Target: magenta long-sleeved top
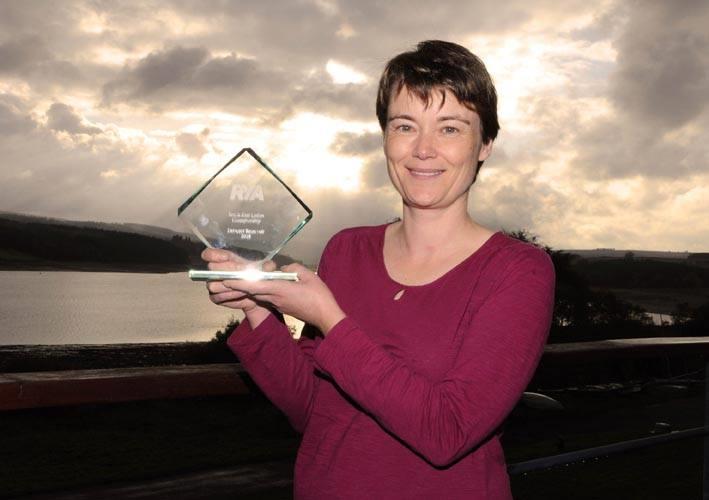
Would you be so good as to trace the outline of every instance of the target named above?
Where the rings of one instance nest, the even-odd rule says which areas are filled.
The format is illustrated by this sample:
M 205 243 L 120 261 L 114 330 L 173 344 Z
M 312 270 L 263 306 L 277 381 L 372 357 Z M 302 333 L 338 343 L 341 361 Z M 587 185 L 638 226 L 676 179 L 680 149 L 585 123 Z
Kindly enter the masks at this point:
M 292 340 L 287 328 L 272 315 L 252 331 L 247 321 L 242 322 L 227 342 L 256 383 L 303 436 L 295 466 L 294 493 L 296 499 L 512 499 L 503 451 L 499 441 L 500 426 L 522 394 L 539 361 L 548 332 L 553 308 L 554 271 L 550 259 L 542 250 L 498 233 L 452 270 L 429 284 L 418 286 L 401 285 L 388 277 L 383 258 L 384 226 L 345 229 L 330 240 L 322 256 L 318 273 L 330 288 L 346 316 L 323 338 Z

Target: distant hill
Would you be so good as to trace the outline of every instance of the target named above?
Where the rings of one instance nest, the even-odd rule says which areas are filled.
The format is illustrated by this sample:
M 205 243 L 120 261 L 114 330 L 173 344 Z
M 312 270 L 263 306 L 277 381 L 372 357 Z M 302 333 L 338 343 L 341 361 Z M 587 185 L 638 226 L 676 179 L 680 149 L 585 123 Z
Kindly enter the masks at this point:
M 622 258 L 631 252 L 634 257 L 641 258 L 667 259 L 672 260 L 685 260 L 692 254 L 688 252 L 658 251 L 642 250 L 620 250 L 609 248 L 600 248 L 596 249 L 584 250 L 572 249 L 563 251 L 565 252 L 589 259 L 600 258 Z
M 631 257 L 619 259 L 615 258 L 597 258 L 593 259 L 583 258 L 577 259 L 573 264 L 573 268 L 594 287 L 608 288 L 679 289 L 709 288 L 709 268 L 691 264 L 690 259 L 676 260 Z
M 160 227 L 137 224 L 104 223 L 89 221 L 74 221 L 0 212 L 0 270 L 72 270 L 150 272 L 171 272 L 184 271 L 190 268 L 205 268 L 200 256 L 205 245 L 188 235 Z M 276 261 L 280 266 L 294 261 L 286 256 L 277 256 Z
M 23 216 L 0 215 L 0 268 L 13 270 L 20 269 L 53 269 L 166 272 L 186 270 L 199 255 L 203 246 L 177 234 L 169 239 L 119 229 L 121 225 L 64 221 Z
M 140 234 L 153 237 L 169 240 L 176 236 L 188 237 L 192 235 L 157 226 L 133 223 L 114 223 L 91 221 L 80 221 L 20 214 L 0 211 L 0 219 L 4 219 L 27 223 L 40 223 L 84 227 L 112 231 Z

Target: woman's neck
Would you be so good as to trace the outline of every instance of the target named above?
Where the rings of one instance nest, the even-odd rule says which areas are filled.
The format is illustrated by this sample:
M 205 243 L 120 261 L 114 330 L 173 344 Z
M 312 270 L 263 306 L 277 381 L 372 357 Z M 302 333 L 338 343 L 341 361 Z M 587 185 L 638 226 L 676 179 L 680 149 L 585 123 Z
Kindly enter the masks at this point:
M 395 227 L 392 235 L 397 241 L 402 251 L 414 259 L 421 258 L 434 258 L 438 256 L 445 256 L 475 246 L 488 238 L 492 232 L 476 223 L 467 212 L 467 203 L 465 209 L 450 207 L 444 210 L 423 210 L 404 206 L 402 221 Z
M 442 276 L 469 256 L 484 244 L 493 232 L 473 221 L 466 211 L 457 213 L 446 210 L 411 210 L 405 206 L 403 220 L 386 228 L 383 253 L 385 267 L 391 279 L 403 285 L 420 285 L 429 283 Z

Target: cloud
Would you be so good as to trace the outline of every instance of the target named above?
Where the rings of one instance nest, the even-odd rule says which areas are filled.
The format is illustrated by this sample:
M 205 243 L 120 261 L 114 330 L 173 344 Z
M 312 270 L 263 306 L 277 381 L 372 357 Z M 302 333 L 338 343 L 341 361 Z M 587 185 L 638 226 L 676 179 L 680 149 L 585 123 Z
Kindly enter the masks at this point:
M 24 124 L 23 134 L 17 135 L 0 134 L 0 146 L 5 164 L 12 165 L 13 169 L 0 169 L 0 183 L 3 187 L 0 209 L 81 220 L 96 220 L 149 223 L 184 230 L 176 221 L 176 207 L 199 185 L 199 180 L 168 167 L 168 160 L 175 157 L 174 152 L 148 143 L 143 139 L 131 140 L 122 139 L 109 127 L 103 133 L 79 138 L 76 134 L 66 135 L 57 134 L 49 118 L 46 123 L 27 114 L 21 98 L 4 94 L 0 100 L 0 110 L 12 109 L 12 124 Z M 399 214 L 399 199 L 392 189 L 369 190 L 362 192 L 344 193 L 338 189 L 312 190 L 304 188 L 300 194 L 315 212 L 315 218 L 284 252 L 308 263 L 316 263 L 327 239 L 342 228 L 358 225 L 381 224 Z M 174 137 L 175 147 L 186 153 L 200 154 L 202 149 L 211 149 L 209 129 L 196 133 L 181 133 Z M 57 104 L 49 115 L 78 117 L 77 113 L 67 106 Z
M 390 186 L 390 181 L 387 170 L 386 161 L 383 155 L 383 138 L 381 132 L 368 132 L 360 133 L 342 132 L 337 135 L 331 145 L 331 150 L 338 155 L 343 155 L 361 157 L 364 163 L 361 173 L 361 181 L 363 189 L 370 190 Z
M 186 109 L 225 110 L 260 118 L 266 123 L 273 119 L 283 121 L 298 111 L 316 110 L 322 113 L 349 118 L 367 119 L 372 117 L 373 113 L 363 111 L 372 100 L 364 85 L 347 84 L 341 85 L 335 84 L 325 70 L 305 73 L 287 73 L 283 68 L 266 66 L 258 60 L 235 55 L 215 56 L 203 47 L 184 47 L 179 46 L 153 52 L 136 62 L 126 65 L 118 75 L 103 85 L 102 92 L 103 104 L 109 106 L 118 103 L 147 106 L 154 110 Z
M 25 108 L 24 104 L 21 99 L 9 94 L 0 94 L 0 136 L 11 136 L 17 134 L 23 134 L 32 131 L 36 126 L 36 124 Z
M 38 89 L 44 89 L 61 86 L 73 86 L 77 84 L 86 84 L 85 76 L 75 64 L 68 60 L 57 58 L 51 51 L 43 38 L 34 34 L 30 34 L 6 41 L 0 45 L 0 75 L 20 78 L 30 82 Z
M 390 186 L 390 179 L 385 158 L 381 155 L 377 155 L 369 158 L 364 165 L 361 176 L 361 180 L 364 189 L 381 189 L 379 188 Z
M 348 119 L 368 121 L 374 119 L 376 89 L 371 82 L 363 84 L 335 84 L 327 71 L 321 70 L 308 75 L 302 81 L 294 80 L 291 94 L 290 88 L 286 90 L 286 97 L 289 101 L 286 106 L 302 110 L 308 110 Z
M 252 4 L 225 4 L 219 1 L 146 3 L 130 2 L 116 6 L 98 3 L 58 4 L 25 6 L 20 2 L 3 2 L 0 25 L 11 38 L 7 42 L 20 51 L 11 59 L 25 65 L 22 75 L 39 89 L 48 84 L 39 77 L 50 72 L 53 86 L 99 88 L 103 103 L 142 106 L 154 112 L 176 109 L 216 109 L 264 117 L 264 122 L 281 121 L 300 111 L 322 112 L 347 119 L 372 120 L 376 81 L 385 61 L 394 53 L 409 48 L 422 38 L 450 38 L 462 41 L 470 34 L 510 29 L 532 21 L 537 8 L 520 1 L 500 4 L 489 0 L 472 4 L 461 1 L 433 8 L 427 3 L 394 3 L 363 2 L 356 5 L 313 2 Z M 364 85 L 337 85 L 325 71 L 328 60 L 346 61 L 348 66 L 369 78 Z M 122 69 L 92 59 L 97 53 L 85 49 L 110 49 L 129 58 Z M 551 22 L 560 14 L 545 0 L 541 4 Z M 347 26 L 351 36 L 342 37 L 343 26 Z M 41 51 L 29 58 L 22 54 L 35 50 Z M 29 36 L 27 43 L 15 40 L 19 36 Z M 472 14 L 477 20 L 473 27 L 468 19 Z
M 701 2 L 672 4 L 661 2 L 646 2 L 629 8 L 624 26 L 614 44 L 618 52 L 617 62 L 610 76 L 606 100 L 609 109 L 593 120 L 578 127 L 573 145 L 575 156 L 571 163 L 577 172 L 591 179 L 608 179 L 638 176 L 665 178 L 675 178 L 704 171 L 709 151 L 704 141 L 695 141 L 708 122 L 709 78 L 709 37 L 701 27 L 709 23 L 709 5 Z
M 616 118 L 610 117 L 596 121 L 587 129 L 580 133 L 576 142 L 577 155 L 572 164 L 590 179 L 604 179 L 623 178 L 636 176 L 670 178 L 682 177 L 694 172 L 705 170 L 706 162 L 697 162 L 686 145 L 662 134 L 658 130 L 646 127 L 624 117 Z M 703 149 L 706 155 L 706 145 L 698 144 L 693 147 Z
M 401 199 L 393 188 L 376 190 L 366 190 L 355 193 L 344 193 L 337 189 L 328 189 L 315 192 L 307 192 L 299 193 L 312 209 L 314 214 L 313 218 L 298 235 L 289 242 L 283 253 L 304 258 L 306 263 L 315 263 L 318 259 L 327 240 L 339 230 L 349 227 L 364 225 L 379 225 L 390 221 L 401 215 Z
M 474 219 L 484 225 L 493 228 L 503 228 L 507 230 L 525 229 L 541 236 L 543 240 L 552 243 L 558 236 L 558 227 L 553 230 L 549 226 L 554 226 L 559 222 L 565 220 L 572 206 L 572 200 L 562 191 L 553 185 L 539 180 L 533 172 L 526 173 L 518 172 L 498 171 L 491 173 L 483 168 L 481 174 L 471 189 L 469 200 L 469 211 Z
M 102 133 L 102 129 L 95 126 L 87 125 L 84 120 L 72 107 L 62 103 L 53 103 L 47 112 L 47 127 L 53 130 L 67 132 L 71 134 L 83 134 L 94 135 Z
M 149 145 L 139 140 L 124 141 L 110 130 L 100 134 L 58 134 L 51 127 L 52 117 L 46 124 L 16 107 L 10 123 L 22 126 L 22 132 L 12 135 L 0 132 L 0 148 L 3 166 L 0 170 L 0 184 L 3 194 L 0 198 L 0 210 L 12 211 L 82 220 L 133 221 L 148 223 L 166 222 L 165 213 L 174 219 L 174 212 L 180 201 L 193 187 L 190 178 L 177 172 L 166 172 L 162 165 L 164 160 L 149 159 Z M 16 96 L 3 96 L 0 100 L 0 115 L 9 108 L 7 102 L 22 101 Z M 59 122 L 77 115 L 68 112 L 63 106 L 56 107 Z M 80 121 L 68 124 L 75 130 L 84 127 Z
M 435 4 L 421 0 L 338 2 L 226 2 L 220 1 L 34 2 L 0 1 L 0 187 L 0 208 L 62 217 L 175 224 L 174 208 L 199 184 L 194 178 L 221 165 L 222 152 L 248 144 L 272 158 L 299 148 L 326 164 L 336 154 L 347 168 L 330 175 L 361 179 L 361 192 L 332 189 L 299 193 L 315 210 L 315 219 L 293 245 L 308 255 L 317 255 L 327 236 L 346 225 L 384 222 L 399 213 L 399 201 L 389 182 L 374 114 L 377 78 L 388 58 L 426 38 L 458 41 L 483 57 L 498 83 L 503 122 L 501 135 L 472 192 L 471 211 L 490 227 L 528 228 L 554 246 L 641 246 L 705 246 L 707 205 L 709 143 L 704 138 L 709 127 L 707 4 L 698 1 L 629 3 L 615 0 L 595 4 L 579 0 L 561 5 L 551 0 L 498 2 L 494 0 L 458 1 Z M 328 61 L 335 61 L 364 76 L 362 83 L 337 83 L 327 71 Z
M 619 5 L 615 5 L 611 8 L 595 14 L 592 22 L 582 27 L 571 30 L 569 34 L 572 39 L 584 41 L 589 43 L 602 42 L 614 36 L 618 29 L 621 22 L 621 9 Z
M 207 51 L 202 48 L 187 48 L 177 47 L 164 52 L 154 52 L 145 57 L 132 67 L 125 68 L 123 74 L 103 87 L 104 101 L 110 104 L 112 101 L 125 100 L 137 100 L 152 96 L 160 91 L 164 91 L 189 85 L 194 80 L 198 70 L 207 57 Z
M 709 26 L 709 4 L 701 1 L 689 1 L 673 3 L 655 1 L 636 4 L 628 19 L 626 29 L 615 44 L 618 51 L 617 67 L 613 75 L 611 95 L 617 107 L 637 119 L 650 122 L 654 128 L 666 129 L 680 127 L 700 115 L 706 108 L 709 97 L 709 35 L 703 27 Z
M 20 0 L 9 0 L 0 3 L 0 32 L 10 37 L 20 37 L 30 31 L 42 32 L 52 34 L 67 33 L 67 27 L 72 27 L 76 22 L 76 16 L 78 9 L 74 6 L 53 2 L 38 2 L 29 4 Z
M 343 132 L 336 136 L 331 148 L 335 153 L 344 155 L 361 156 L 368 155 L 377 152 L 381 152 L 383 139 L 381 132 L 370 132 L 359 134 L 348 132 Z
M 197 159 L 201 159 L 208 151 L 204 144 L 204 140 L 209 136 L 209 129 L 204 129 L 203 132 L 198 135 L 197 134 L 183 133 L 178 134 L 175 139 L 176 143 L 181 151 L 190 158 Z
M 46 62 L 52 60 L 52 55 L 47 49 L 42 39 L 36 35 L 26 35 L 16 39 L 12 39 L 0 44 L 0 73 L 21 73 L 37 64 Z

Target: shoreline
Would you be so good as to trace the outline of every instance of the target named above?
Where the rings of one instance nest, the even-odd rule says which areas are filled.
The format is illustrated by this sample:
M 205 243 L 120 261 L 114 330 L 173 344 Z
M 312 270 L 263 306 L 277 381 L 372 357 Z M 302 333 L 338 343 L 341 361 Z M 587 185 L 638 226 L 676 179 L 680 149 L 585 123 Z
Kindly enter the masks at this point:
M 91 369 L 141 367 L 173 365 L 186 365 L 220 363 L 234 363 L 238 361 L 236 357 L 223 342 L 211 341 L 185 341 L 179 342 L 104 344 L 28 344 L 0 345 L 0 373 L 12 373 Z

